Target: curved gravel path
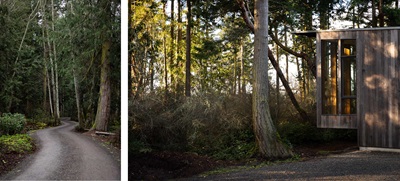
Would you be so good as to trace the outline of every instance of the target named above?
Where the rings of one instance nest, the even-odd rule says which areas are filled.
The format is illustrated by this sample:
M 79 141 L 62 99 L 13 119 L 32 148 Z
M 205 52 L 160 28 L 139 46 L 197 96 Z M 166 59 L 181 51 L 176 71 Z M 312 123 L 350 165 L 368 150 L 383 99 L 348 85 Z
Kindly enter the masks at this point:
M 357 151 L 336 155 L 332 155 L 301 162 L 284 163 L 267 166 L 255 169 L 247 170 L 207 176 L 203 178 L 199 177 L 193 178 L 188 178 L 188 180 L 400 180 L 400 153 L 375 152 L 367 151 Z
M 3 176 L 0 180 L 85 180 L 118 180 L 121 178 L 120 173 L 120 163 L 118 160 L 119 155 L 118 151 L 112 149 L 108 149 L 98 142 L 93 140 L 89 137 L 75 132 L 73 130 L 77 124 L 76 122 L 69 121 L 68 118 L 63 118 L 61 126 L 36 131 L 33 136 L 39 143 L 39 148 L 38 152 L 30 156 L 9 173 Z

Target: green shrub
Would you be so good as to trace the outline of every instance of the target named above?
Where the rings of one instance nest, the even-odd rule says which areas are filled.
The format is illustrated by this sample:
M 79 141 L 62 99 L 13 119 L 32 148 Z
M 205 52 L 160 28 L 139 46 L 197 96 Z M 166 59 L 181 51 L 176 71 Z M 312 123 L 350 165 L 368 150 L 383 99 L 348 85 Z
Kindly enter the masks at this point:
M 24 128 L 26 121 L 25 116 L 22 114 L 17 113 L 13 114 L 9 113 L 3 113 L 3 114 L 0 118 L 0 135 L 12 135 L 21 133 Z
M 15 135 L 6 135 L 0 136 L 0 148 L 2 149 L 1 152 L 4 153 L 9 153 L 13 152 L 20 153 L 28 152 L 32 151 L 34 147 L 33 146 L 32 138 L 29 135 L 25 134 L 17 134 Z
M 43 129 L 47 127 L 47 124 L 42 122 L 36 122 L 36 125 L 38 129 Z

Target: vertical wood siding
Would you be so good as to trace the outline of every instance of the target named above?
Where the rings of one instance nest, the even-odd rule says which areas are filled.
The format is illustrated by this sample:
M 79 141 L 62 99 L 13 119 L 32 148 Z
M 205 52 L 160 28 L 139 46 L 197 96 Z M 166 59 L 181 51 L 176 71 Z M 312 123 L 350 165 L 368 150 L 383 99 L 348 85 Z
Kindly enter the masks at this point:
M 399 97 L 400 92 L 399 81 L 399 62 L 399 30 L 373 30 L 369 31 L 357 31 L 358 58 L 357 71 L 359 78 L 357 83 L 358 89 L 358 104 L 357 108 L 358 126 L 359 131 L 358 135 L 359 139 L 359 146 L 365 147 L 400 148 L 400 144 Z

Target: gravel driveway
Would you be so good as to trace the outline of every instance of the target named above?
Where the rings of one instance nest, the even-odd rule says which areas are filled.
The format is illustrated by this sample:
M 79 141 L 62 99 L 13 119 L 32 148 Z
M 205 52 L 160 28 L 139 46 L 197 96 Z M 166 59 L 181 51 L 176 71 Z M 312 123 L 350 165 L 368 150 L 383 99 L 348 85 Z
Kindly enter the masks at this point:
M 400 180 L 400 153 L 375 152 L 367 151 L 355 151 L 351 152 L 312 159 L 307 161 L 288 163 L 284 163 L 266 166 L 260 168 L 214 175 L 203 177 L 189 178 L 189 180 Z
M 17 166 L 14 170 L 0 178 L 0 180 L 120 180 L 120 163 L 117 159 L 118 153 L 104 146 L 88 137 L 73 131 L 73 130 L 78 123 L 70 121 L 67 117 L 62 120 L 62 125 L 59 126 L 36 131 L 33 135 L 39 143 L 39 148 L 37 152 L 26 159 Z

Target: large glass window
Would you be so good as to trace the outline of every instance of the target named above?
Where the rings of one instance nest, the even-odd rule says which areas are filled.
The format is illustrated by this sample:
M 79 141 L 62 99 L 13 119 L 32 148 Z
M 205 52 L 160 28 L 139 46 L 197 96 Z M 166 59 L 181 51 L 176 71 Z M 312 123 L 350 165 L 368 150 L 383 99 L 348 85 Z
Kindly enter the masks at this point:
M 340 44 L 338 40 L 321 40 L 321 47 L 322 52 L 321 59 L 321 63 L 322 95 L 322 114 L 336 115 L 339 114 L 356 114 L 356 41 L 354 40 L 340 40 Z
M 337 73 L 338 45 L 337 41 L 322 41 L 322 97 L 322 101 L 323 109 L 322 107 L 323 114 L 338 114 L 338 108 L 337 110 L 338 105 L 337 96 L 338 89 L 337 80 Z
M 355 40 L 342 40 L 341 44 L 342 44 L 341 68 L 341 73 L 342 73 L 341 77 L 342 89 L 342 114 L 355 114 L 356 112 L 356 45 Z

